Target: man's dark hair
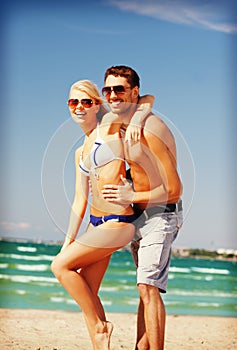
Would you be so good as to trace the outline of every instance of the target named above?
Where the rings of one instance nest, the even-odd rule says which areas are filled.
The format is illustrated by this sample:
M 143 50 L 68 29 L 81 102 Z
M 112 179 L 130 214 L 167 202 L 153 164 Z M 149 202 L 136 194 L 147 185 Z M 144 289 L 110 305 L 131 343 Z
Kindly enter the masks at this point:
M 118 77 L 118 76 L 126 78 L 128 83 L 130 84 L 131 88 L 133 88 L 136 86 L 140 87 L 140 79 L 136 71 L 131 68 L 130 67 L 121 65 L 122 66 L 113 66 L 107 69 L 105 73 L 104 79 L 104 83 L 105 82 L 108 76 L 111 75 Z

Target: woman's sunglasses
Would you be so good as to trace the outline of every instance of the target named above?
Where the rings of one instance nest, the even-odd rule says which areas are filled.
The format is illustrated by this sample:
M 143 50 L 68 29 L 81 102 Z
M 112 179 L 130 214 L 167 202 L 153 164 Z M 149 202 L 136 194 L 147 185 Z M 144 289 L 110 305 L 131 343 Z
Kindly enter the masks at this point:
M 115 94 L 121 94 L 125 93 L 126 89 L 126 87 L 122 85 L 118 85 L 116 86 L 106 86 L 102 88 L 102 94 L 105 96 L 110 95 L 113 90 Z
M 85 99 L 87 98 L 79 100 L 77 99 L 70 99 L 68 100 L 68 104 L 69 108 L 73 109 L 77 107 L 80 102 L 81 104 L 84 108 L 91 108 L 93 104 L 93 101 L 90 99 Z

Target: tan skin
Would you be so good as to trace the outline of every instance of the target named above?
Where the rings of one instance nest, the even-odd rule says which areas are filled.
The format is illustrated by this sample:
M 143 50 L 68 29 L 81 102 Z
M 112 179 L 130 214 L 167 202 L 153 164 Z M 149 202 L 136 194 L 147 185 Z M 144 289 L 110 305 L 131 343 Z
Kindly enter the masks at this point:
M 142 210 L 148 207 L 165 203 L 171 203 L 178 202 L 182 193 L 182 185 L 177 170 L 176 151 L 174 138 L 167 126 L 163 123 L 161 119 L 151 114 L 145 120 L 142 130 L 140 142 L 131 144 L 125 143 L 125 151 L 126 159 L 130 166 L 131 175 L 135 192 L 125 178 L 121 175 L 123 185 L 116 185 L 109 183 L 105 186 L 102 192 L 105 198 L 108 202 L 126 204 L 137 203 Z M 165 308 L 158 288 L 150 285 L 143 284 L 139 284 L 138 288 L 140 296 L 140 302 L 138 310 L 137 335 L 136 349 L 149 350 L 164 350 L 165 318 Z M 126 78 L 118 76 L 109 75 L 105 82 L 105 86 L 123 85 L 127 83 Z M 126 110 L 121 103 L 121 108 L 116 107 L 116 111 L 125 125 L 129 125 L 131 118 L 131 110 Z M 111 95 L 107 99 L 111 109 L 115 111 L 113 107 L 116 101 L 116 96 Z M 127 102 L 136 103 L 129 90 L 124 98 Z M 138 87 L 133 89 L 137 91 Z
M 101 302 L 98 296 L 98 291 L 112 253 L 127 244 L 132 240 L 135 230 L 133 225 L 129 223 L 108 221 L 96 227 L 90 224 L 86 232 L 76 240 L 77 235 L 87 208 L 90 179 L 92 192 L 91 214 L 98 216 L 111 215 L 109 214 L 131 215 L 133 211 L 130 205 L 115 203 L 108 203 L 101 194 L 104 184 L 110 181 L 118 184 L 122 184 L 120 176 L 125 176 L 125 163 L 120 160 L 115 160 L 98 169 L 95 174 L 91 174 L 90 178 L 79 171 L 79 164 L 81 152 L 85 165 L 90 169 L 90 160 L 89 155 L 96 137 L 97 113 L 100 107 L 96 100 L 83 90 L 71 89 L 69 98 L 81 100 L 87 98 L 92 99 L 94 105 L 90 108 L 84 108 L 80 102 L 76 108 L 70 109 L 71 116 L 76 123 L 80 125 L 86 136 L 84 146 L 79 148 L 75 154 L 75 162 L 76 176 L 75 193 L 66 238 L 61 251 L 53 260 L 51 268 L 56 277 L 81 308 L 84 314 L 90 336 L 94 350 L 110 350 L 110 339 L 113 327 L 111 323 L 107 321 Z M 110 147 L 116 149 L 120 157 L 125 158 L 120 135 L 120 124 L 114 115 L 109 114 L 104 116 L 103 121 L 100 126 L 100 135 Z M 139 138 L 140 127 L 137 123 L 135 127 L 131 129 L 128 138 L 135 136 Z
M 123 183 L 127 187 L 111 184 L 107 184 L 102 192 L 107 201 L 126 204 L 131 203 L 137 203 L 141 209 L 152 206 L 164 203 L 173 203 L 178 201 L 182 192 L 182 185 L 177 171 L 176 154 L 176 149 L 174 139 L 172 134 L 168 128 L 161 119 L 154 115 L 149 115 L 144 122 L 140 142 L 131 144 L 125 143 L 125 150 L 126 160 L 129 164 L 135 190 L 134 192 L 122 175 Z M 111 85 L 125 84 L 126 78 L 110 76 L 107 79 L 106 84 Z M 124 125 L 128 125 L 131 118 L 131 113 L 125 113 L 121 112 L 120 117 Z M 133 99 L 131 103 L 135 103 Z

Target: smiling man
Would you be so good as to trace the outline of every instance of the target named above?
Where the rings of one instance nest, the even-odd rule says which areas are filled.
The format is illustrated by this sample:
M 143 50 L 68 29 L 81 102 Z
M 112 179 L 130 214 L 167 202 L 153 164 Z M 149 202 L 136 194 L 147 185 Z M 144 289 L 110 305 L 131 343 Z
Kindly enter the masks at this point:
M 124 146 L 126 159 L 130 167 L 131 176 L 133 183 L 133 189 L 124 177 L 121 177 L 125 186 L 109 184 L 105 186 L 102 192 L 106 200 L 126 205 L 132 204 L 140 215 L 137 221 L 137 234 L 131 246 L 137 269 L 137 282 L 140 299 L 138 311 L 136 349 L 151 350 L 163 350 L 164 346 L 165 318 L 165 308 L 160 293 L 166 291 L 171 254 L 171 246 L 182 224 L 182 204 L 180 199 L 182 191 L 182 185 L 177 171 L 176 148 L 174 137 L 163 121 L 151 112 L 144 121 L 139 142 L 132 143 L 126 142 Z M 128 127 L 137 105 L 139 94 L 140 80 L 138 75 L 132 68 L 125 66 L 116 66 L 107 69 L 105 76 L 105 85 L 102 91 L 112 111 L 120 117 L 121 124 L 124 128 Z

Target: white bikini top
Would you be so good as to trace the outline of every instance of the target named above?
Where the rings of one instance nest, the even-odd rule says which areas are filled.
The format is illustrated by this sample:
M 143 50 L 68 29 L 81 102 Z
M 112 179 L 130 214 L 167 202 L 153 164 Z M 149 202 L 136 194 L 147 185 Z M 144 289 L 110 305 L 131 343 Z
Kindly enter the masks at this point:
M 115 160 L 120 160 L 125 162 L 125 159 L 122 158 L 116 155 L 106 142 L 100 137 L 99 129 L 99 124 L 97 124 L 97 134 L 96 139 L 91 150 L 90 155 L 91 168 L 89 169 L 88 169 L 83 161 L 82 157 L 83 155 L 83 149 L 80 155 L 80 158 L 79 167 L 82 173 L 88 176 L 92 173 L 96 174 L 96 169 L 105 165 Z

